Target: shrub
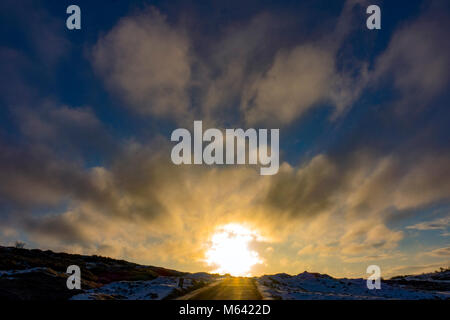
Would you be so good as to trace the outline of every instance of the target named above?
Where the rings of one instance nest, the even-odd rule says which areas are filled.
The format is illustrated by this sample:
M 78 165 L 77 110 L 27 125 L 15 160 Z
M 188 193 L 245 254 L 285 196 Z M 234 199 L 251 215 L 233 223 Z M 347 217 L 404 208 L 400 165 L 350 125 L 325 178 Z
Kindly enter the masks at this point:
M 20 241 L 16 241 L 15 244 L 15 248 L 22 249 L 25 247 L 25 243 Z

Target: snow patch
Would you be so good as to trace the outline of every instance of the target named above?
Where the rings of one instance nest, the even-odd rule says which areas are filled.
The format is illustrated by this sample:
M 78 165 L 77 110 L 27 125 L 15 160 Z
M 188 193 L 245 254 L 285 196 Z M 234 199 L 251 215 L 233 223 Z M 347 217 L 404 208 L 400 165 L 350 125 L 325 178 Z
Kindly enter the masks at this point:
M 423 299 L 448 299 L 450 296 L 450 292 L 434 292 L 410 289 L 395 285 L 391 285 L 382 282 L 380 290 L 368 290 L 365 279 L 336 279 L 326 275 L 305 272 L 296 276 L 292 276 L 285 274 L 267 275 L 257 278 L 257 282 L 275 299 L 296 300 L 308 299 L 306 300 L 327 299 L 337 300 L 372 299 L 404 299 L 408 300 Z

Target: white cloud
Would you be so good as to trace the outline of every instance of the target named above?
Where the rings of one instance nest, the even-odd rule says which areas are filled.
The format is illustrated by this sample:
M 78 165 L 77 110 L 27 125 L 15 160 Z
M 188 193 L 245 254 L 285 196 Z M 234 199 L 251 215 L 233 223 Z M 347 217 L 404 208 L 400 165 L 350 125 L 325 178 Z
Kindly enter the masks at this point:
M 179 120 L 187 117 L 190 103 L 187 91 L 191 77 L 190 44 L 189 40 L 182 30 L 169 24 L 164 16 L 155 9 L 148 9 L 141 13 L 124 18 L 105 36 L 100 39 L 93 50 L 93 64 L 95 68 L 103 78 L 114 94 L 118 94 L 128 106 L 139 113 L 161 117 L 174 117 Z
M 307 45 L 297 47 L 290 51 L 280 50 L 277 54 L 271 67 L 268 72 L 260 76 L 249 86 L 244 94 L 242 106 L 247 122 L 251 124 L 260 123 L 269 123 L 282 124 L 291 122 L 315 104 L 323 100 L 330 89 L 330 80 L 333 76 L 334 62 L 332 53 L 318 47 Z
M 423 222 L 419 223 L 409 226 L 405 227 L 408 229 L 423 230 L 443 230 L 447 229 L 450 225 L 450 217 L 445 217 L 443 218 L 437 219 L 430 221 Z

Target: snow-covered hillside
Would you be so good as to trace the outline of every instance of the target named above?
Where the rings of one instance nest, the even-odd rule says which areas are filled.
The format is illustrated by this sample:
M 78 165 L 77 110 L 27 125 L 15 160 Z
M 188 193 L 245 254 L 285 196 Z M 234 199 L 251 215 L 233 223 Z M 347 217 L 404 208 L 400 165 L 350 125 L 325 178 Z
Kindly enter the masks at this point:
M 161 276 L 155 279 L 147 281 L 123 281 L 113 282 L 98 288 L 87 290 L 84 293 L 73 296 L 70 300 L 96 300 L 111 299 L 134 300 L 162 300 L 177 291 L 180 277 L 171 277 Z M 207 274 L 187 274 L 183 279 L 183 286 L 184 290 L 180 290 L 180 294 L 182 294 L 201 285 L 207 284 L 215 279 L 215 278 Z
M 7 300 L 89 300 L 120 299 L 143 300 L 174 299 L 224 278 L 218 274 L 198 273 L 190 273 L 153 266 L 146 266 L 105 257 L 60 253 L 35 249 L 31 250 L 0 246 L 0 299 Z M 275 299 L 450 299 L 450 268 L 429 274 L 399 276 L 386 280 L 382 280 L 380 290 L 368 290 L 365 279 L 337 279 L 324 274 L 306 272 L 293 276 L 286 274 L 267 275 L 255 278 L 264 297 Z M 66 270 L 69 265 L 78 265 L 81 271 L 81 290 L 69 290 L 66 283 L 68 276 Z M 178 286 L 182 278 L 183 286 Z
M 257 278 L 258 283 L 265 293 L 276 299 L 285 299 L 289 300 L 308 299 L 316 300 L 329 299 L 339 300 L 368 299 L 450 299 L 450 283 L 441 290 L 425 290 L 421 288 L 417 288 L 413 283 L 409 284 L 392 280 L 382 281 L 380 289 L 369 290 L 365 279 L 336 279 L 324 274 L 312 273 L 305 272 L 294 276 L 283 274 L 267 275 Z M 434 281 L 433 279 L 427 278 L 427 282 Z

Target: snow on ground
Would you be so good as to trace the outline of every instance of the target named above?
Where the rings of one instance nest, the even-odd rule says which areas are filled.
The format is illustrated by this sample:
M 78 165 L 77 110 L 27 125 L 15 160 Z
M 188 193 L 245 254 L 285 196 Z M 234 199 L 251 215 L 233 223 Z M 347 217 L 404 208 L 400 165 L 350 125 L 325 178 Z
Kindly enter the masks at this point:
M 36 272 L 44 272 L 52 274 L 54 274 L 54 272 L 50 272 L 48 268 L 44 267 L 34 267 L 36 268 L 32 268 L 20 270 L 0 270 L 0 277 L 4 277 L 2 276 L 13 278 L 14 275 L 29 273 Z
M 89 290 L 82 294 L 76 295 L 71 298 L 73 300 L 95 300 L 103 296 L 113 296 L 121 299 L 134 300 L 159 300 L 164 298 L 178 286 L 178 277 L 164 277 L 162 276 L 149 281 L 125 281 L 113 282 L 102 287 Z M 184 286 L 189 286 L 190 282 L 187 278 L 184 281 Z
M 368 290 L 365 279 L 336 279 L 326 275 L 305 272 L 295 276 L 291 276 L 286 274 L 266 275 L 257 279 L 258 283 L 274 298 L 290 300 L 305 299 L 331 299 L 335 300 L 350 299 L 406 299 L 410 300 L 419 299 L 446 299 L 450 298 L 450 292 L 435 292 L 409 289 L 398 286 L 392 286 L 382 282 L 380 290 Z
M 98 288 L 87 290 L 84 293 L 76 295 L 71 298 L 73 300 L 94 300 L 107 298 L 109 297 L 118 299 L 133 300 L 161 300 L 171 293 L 174 289 L 178 287 L 179 277 L 161 276 L 149 281 L 123 281 L 113 282 Z M 192 274 L 189 274 L 183 277 L 183 288 L 188 288 L 194 285 L 194 282 L 202 281 L 206 283 L 213 281 L 215 276 L 206 273 L 196 273 Z
M 437 283 L 450 283 L 450 270 L 444 270 L 446 271 L 439 272 L 425 273 L 417 275 L 398 276 L 393 278 L 394 279 L 400 280 L 415 281 L 429 281 Z
M 264 285 L 262 281 L 258 281 L 258 278 L 254 278 L 256 279 L 256 285 L 259 291 L 263 298 L 263 300 L 273 300 L 274 298 L 272 295 L 272 293 L 271 288 L 270 288 L 265 285 Z

